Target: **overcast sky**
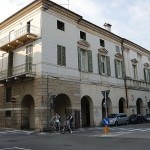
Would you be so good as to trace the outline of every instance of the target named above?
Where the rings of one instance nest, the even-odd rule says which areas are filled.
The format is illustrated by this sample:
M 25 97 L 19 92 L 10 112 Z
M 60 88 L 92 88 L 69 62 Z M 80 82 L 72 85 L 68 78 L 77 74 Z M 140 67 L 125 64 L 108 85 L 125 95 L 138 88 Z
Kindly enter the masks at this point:
M 62 5 L 63 6 L 70 9 L 70 10 L 75 12 L 82 16 L 83 16 L 83 18 L 101 27 L 103 27 L 104 22 L 110 23 L 112 26 L 112 32 L 137 44 L 149 50 L 150 50 L 150 0 L 68 0 L 52 0 L 52 1 Z M 20 9 L 28 4 L 34 0 L 0 0 L 0 22 L 1 22 L 11 15 L 16 12 Z M 65 4 L 68 4 L 69 1 L 69 6 Z

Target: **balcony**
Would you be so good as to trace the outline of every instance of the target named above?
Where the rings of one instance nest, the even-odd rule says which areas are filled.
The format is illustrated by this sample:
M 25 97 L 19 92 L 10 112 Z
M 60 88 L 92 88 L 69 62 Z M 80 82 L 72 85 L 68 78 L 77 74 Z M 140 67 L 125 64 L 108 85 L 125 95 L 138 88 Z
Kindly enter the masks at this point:
M 38 32 L 38 28 L 30 25 L 27 25 L 17 30 L 5 37 L 1 39 L 0 40 L 0 49 L 3 51 L 11 51 L 23 45 L 31 42 L 37 39 Z
M 0 84 L 4 84 L 9 82 L 13 82 L 21 80 L 29 79 L 33 79 L 35 77 L 36 73 L 36 65 L 34 64 L 23 64 L 18 66 L 11 68 L 13 69 L 3 70 L 5 71 L 0 71 Z
M 140 90 L 150 91 L 150 83 L 143 81 L 136 80 L 130 79 L 126 79 L 127 87 L 129 89 L 139 89 L 137 90 L 141 89 Z

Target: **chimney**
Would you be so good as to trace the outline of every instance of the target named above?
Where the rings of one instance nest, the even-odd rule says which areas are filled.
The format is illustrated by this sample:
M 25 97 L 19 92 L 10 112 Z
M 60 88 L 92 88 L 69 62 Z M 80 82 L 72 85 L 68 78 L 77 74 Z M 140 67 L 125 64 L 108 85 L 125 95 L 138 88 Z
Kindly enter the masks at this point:
M 107 31 L 111 32 L 111 27 L 112 25 L 108 23 L 106 23 L 103 25 Z

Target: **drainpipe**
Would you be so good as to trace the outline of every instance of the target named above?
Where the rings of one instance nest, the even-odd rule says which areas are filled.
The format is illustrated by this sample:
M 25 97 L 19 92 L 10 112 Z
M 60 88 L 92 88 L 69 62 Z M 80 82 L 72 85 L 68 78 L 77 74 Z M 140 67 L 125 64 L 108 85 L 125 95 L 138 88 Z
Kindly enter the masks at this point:
M 127 110 L 129 108 L 128 99 L 128 91 L 126 78 L 126 74 L 125 63 L 124 53 L 124 49 L 123 42 L 124 44 L 124 39 L 122 39 L 121 44 L 121 49 L 123 58 L 124 72 L 124 80 L 125 92 L 127 105 Z

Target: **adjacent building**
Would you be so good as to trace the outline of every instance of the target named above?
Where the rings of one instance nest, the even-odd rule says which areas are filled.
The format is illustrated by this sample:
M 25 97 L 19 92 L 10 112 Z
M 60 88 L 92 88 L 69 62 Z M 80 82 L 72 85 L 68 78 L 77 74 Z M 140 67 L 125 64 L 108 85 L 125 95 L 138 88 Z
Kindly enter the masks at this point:
M 42 131 L 49 127 L 49 123 L 54 111 L 60 114 L 62 122 L 64 121 L 67 113 L 72 112 L 75 119 L 75 123 L 76 127 L 93 126 L 98 126 L 102 118 L 111 113 L 123 112 L 129 115 L 135 113 L 145 114 L 149 112 L 148 103 L 150 100 L 150 51 L 138 45 L 111 32 L 111 25 L 108 23 L 104 23 L 105 29 L 104 29 L 89 22 L 79 15 L 49 0 L 36 0 L 30 4 L 0 23 L 0 128 L 33 129 Z

